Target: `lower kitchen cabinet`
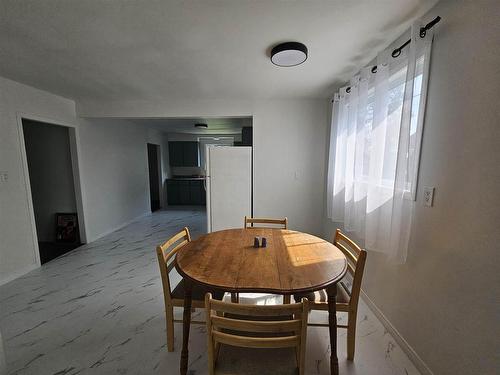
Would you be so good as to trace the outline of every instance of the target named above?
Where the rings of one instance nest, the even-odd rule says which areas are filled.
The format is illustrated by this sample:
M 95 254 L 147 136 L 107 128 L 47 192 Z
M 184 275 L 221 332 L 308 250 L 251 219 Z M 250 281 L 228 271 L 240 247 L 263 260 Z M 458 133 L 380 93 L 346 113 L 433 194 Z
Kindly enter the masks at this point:
M 178 204 L 179 200 L 179 186 L 175 180 L 167 180 L 166 184 L 167 190 L 167 201 L 168 205 L 173 205 Z
M 178 181 L 179 187 L 179 203 L 177 204 L 185 205 L 189 205 L 191 204 L 189 186 L 190 181 Z
M 167 179 L 167 197 L 168 205 L 206 205 L 206 195 L 203 180 L 199 180 Z
M 201 205 L 201 198 L 200 187 L 198 183 L 197 182 L 199 181 L 189 181 L 189 190 L 190 204 L 195 205 Z

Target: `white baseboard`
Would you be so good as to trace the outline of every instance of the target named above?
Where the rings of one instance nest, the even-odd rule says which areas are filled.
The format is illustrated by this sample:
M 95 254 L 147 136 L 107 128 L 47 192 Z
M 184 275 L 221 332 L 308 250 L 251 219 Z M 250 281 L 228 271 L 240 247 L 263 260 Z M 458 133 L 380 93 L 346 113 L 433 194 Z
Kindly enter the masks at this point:
M 0 286 L 5 284 L 17 278 L 22 276 L 35 269 L 39 267 L 37 264 L 32 264 L 28 266 L 18 270 L 13 273 L 1 278 L 0 281 Z
M 151 212 L 146 212 L 137 216 L 132 219 L 122 223 L 116 227 L 115 227 L 97 235 L 93 236 L 88 242 L 89 243 L 93 242 L 97 240 L 122 228 L 134 222 L 135 221 L 140 219 L 146 216 L 151 214 Z
M 413 363 L 421 373 L 423 375 L 434 375 L 430 369 L 415 351 L 398 331 L 386 317 L 382 312 L 363 290 L 361 290 L 361 296 L 364 301 L 387 330 L 394 338 L 395 340 L 401 348 L 408 356 Z

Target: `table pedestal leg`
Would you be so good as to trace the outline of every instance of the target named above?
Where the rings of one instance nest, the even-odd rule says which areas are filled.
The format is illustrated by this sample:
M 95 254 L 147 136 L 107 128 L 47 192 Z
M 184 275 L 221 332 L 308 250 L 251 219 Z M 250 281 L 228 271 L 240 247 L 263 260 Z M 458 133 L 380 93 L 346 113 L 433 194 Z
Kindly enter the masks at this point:
M 184 279 L 185 287 L 184 307 L 183 316 L 183 337 L 181 357 L 180 370 L 180 375 L 187 375 L 189 350 L 188 348 L 190 328 L 191 318 L 192 294 L 192 285 L 193 284 Z
M 330 369 L 332 375 L 338 375 L 339 371 L 337 353 L 337 328 L 336 305 L 337 285 L 335 284 L 327 288 L 328 301 L 329 321 L 330 348 L 331 349 L 330 362 Z

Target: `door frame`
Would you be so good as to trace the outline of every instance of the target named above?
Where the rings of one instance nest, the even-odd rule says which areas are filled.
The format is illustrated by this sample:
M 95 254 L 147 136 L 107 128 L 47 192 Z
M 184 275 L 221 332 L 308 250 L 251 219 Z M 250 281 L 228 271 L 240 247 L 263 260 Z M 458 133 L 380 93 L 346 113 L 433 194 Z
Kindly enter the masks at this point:
M 163 185 L 162 166 L 162 162 L 161 145 L 151 142 L 146 142 L 148 177 L 147 182 L 148 180 L 149 200 L 149 205 L 151 209 L 151 188 L 150 184 L 149 165 L 149 145 L 156 146 L 158 177 L 159 201 L 159 210 L 165 207 L 164 198 L 162 193 Z
M 21 163 L 26 189 L 26 199 L 28 208 L 31 227 L 34 253 L 34 260 L 37 267 L 41 266 L 37 232 L 31 188 L 26 151 L 23 127 L 23 119 L 35 121 L 68 128 L 70 151 L 77 212 L 80 236 L 80 240 L 82 244 L 87 243 L 85 214 L 84 216 L 83 194 L 81 186 L 81 178 L 79 146 L 80 142 L 79 138 L 78 125 L 64 121 L 22 112 L 17 112 L 18 135 L 20 144 Z

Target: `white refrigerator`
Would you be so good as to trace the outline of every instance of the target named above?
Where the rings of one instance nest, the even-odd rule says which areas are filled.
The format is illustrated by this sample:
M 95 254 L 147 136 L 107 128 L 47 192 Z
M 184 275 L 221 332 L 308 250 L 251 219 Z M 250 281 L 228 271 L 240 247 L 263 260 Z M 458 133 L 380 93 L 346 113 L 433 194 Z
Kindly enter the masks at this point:
M 207 231 L 210 232 L 226 229 L 243 227 L 244 216 L 252 216 L 252 147 L 240 147 L 207 145 L 206 154 L 206 177 Z

